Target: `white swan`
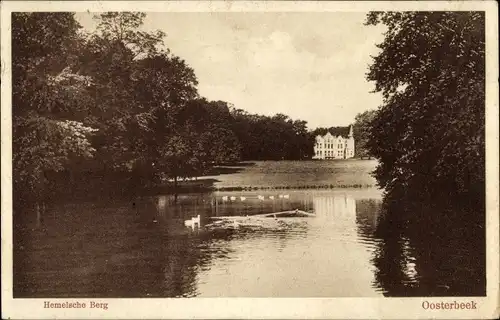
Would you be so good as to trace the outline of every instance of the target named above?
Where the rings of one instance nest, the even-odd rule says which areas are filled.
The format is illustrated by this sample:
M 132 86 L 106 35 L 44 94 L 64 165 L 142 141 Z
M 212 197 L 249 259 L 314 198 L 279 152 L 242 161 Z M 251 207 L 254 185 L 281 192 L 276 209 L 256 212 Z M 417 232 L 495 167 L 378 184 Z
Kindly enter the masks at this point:
M 240 199 L 241 201 L 245 201 L 246 199 L 246 197 L 241 196 Z
M 230 197 L 231 201 L 235 201 L 236 199 L 236 197 L 234 196 L 232 196 Z
M 223 196 L 222 199 L 224 201 L 228 201 L 228 196 Z
M 270 199 L 274 200 L 274 196 L 269 196 L 269 200 Z
M 261 195 L 258 195 L 258 199 L 261 200 L 265 200 L 265 197 Z
M 289 195 L 287 194 L 288 195 L 283 195 L 283 198 L 288 199 L 289 199 Z
M 186 227 L 190 227 L 194 229 L 196 225 L 199 227 L 201 226 L 200 221 L 201 219 L 199 214 L 197 217 L 194 217 L 189 220 L 185 220 L 184 223 L 184 224 Z
M 196 218 L 192 218 L 193 226 L 197 224 L 199 228 L 200 226 L 200 222 L 201 218 L 200 220 L 200 215 L 196 215 L 198 216 Z

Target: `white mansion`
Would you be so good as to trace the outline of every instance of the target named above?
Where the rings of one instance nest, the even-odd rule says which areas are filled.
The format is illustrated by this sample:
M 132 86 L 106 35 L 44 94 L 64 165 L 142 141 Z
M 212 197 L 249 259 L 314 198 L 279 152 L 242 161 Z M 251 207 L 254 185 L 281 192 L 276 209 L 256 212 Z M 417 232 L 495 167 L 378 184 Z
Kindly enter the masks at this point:
M 354 147 L 355 149 L 353 134 L 353 130 L 352 125 L 347 127 L 337 127 L 328 129 L 327 133 L 322 136 L 320 135 L 316 136 L 315 142 L 313 159 L 346 159 L 354 157 Z

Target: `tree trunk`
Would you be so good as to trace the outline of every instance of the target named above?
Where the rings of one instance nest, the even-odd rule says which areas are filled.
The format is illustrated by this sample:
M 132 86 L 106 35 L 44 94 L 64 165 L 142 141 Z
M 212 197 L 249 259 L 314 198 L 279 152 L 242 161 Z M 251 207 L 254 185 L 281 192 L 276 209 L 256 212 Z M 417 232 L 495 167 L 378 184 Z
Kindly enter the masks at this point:
M 174 202 L 177 203 L 178 192 L 177 187 L 178 189 L 178 177 L 176 176 L 174 176 Z
M 36 227 L 37 229 L 41 227 L 43 223 L 45 217 L 46 209 L 46 205 L 44 200 L 43 199 L 41 200 L 37 200 L 35 204 L 36 220 Z
M 37 200 L 35 205 L 36 219 L 36 225 L 37 229 L 41 227 L 42 220 L 41 215 L 40 205 L 38 200 Z
M 70 188 L 73 188 L 75 183 L 74 184 L 75 180 L 74 177 L 74 173 L 72 169 L 70 169 L 68 170 L 69 178 L 68 176 L 69 184 Z
M 35 188 L 33 193 L 33 197 L 35 202 L 36 222 L 36 228 L 40 228 L 43 222 L 46 194 L 47 191 L 46 188 L 47 187 L 45 183 L 46 179 L 45 173 L 42 171 L 40 171 L 34 182 L 35 184 Z

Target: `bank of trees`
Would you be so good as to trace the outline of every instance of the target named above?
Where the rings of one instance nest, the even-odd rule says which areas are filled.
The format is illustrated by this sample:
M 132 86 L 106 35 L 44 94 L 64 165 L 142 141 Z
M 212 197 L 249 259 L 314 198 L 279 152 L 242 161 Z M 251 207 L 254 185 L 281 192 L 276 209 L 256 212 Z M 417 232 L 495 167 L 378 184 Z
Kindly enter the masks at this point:
M 368 15 L 367 23 L 371 25 L 384 24 L 387 28 L 384 41 L 379 45 L 381 52 L 374 58 L 367 79 L 375 82 L 377 91 L 383 94 L 384 100 L 371 123 L 371 133 L 367 144 L 371 154 L 380 159 L 375 175 L 379 183 L 387 191 L 383 211 L 376 233 L 381 238 L 381 246 L 374 259 L 376 278 L 391 296 L 422 295 L 421 288 L 432 289 L 432 295 L 484 295 L 486 286 L 485 203 L 485 12 L 375 12 Z M 431 275 L 441 283 L 447 283 L 446 288 L 432 281 L 410 288 L 403 284 L 408 283 L 398 266 L 404 266 L 408 246 L 415 258 L 422 257 L 417 269 L 420 274 Z M 456 269 L 452 278 L 448 277 L 450 266 Z M 404 248 L 401 244 L 401 238 L 405 239 Z
M 367 76 L 368 80 L 376 82 L 376 91 L 383 93 L 384 101 L 371 122 L 371 136 L 367 143 L 369 152 L 381 161 L 375 173 L 380 185 L 390 192 L 397 189 L 416 190 L 422 194 L 439 197 L 444 193 L 449 199 L 452 194 L 466 195 L 479 203 L 484 201 L 485 163 L 485 20 L 484 12 L 372 12 L 367 17 L 367 25 L 384 24 L 387 28 L 384 41 L 379 45 L 381 52 L 374 59 Z
M 241 151 L 242 160 L 298 160 L 310 158 L 313 152 L 313 144 L 305 121 L 291 119 L 287 116 L 283 114 L 279 114 L 272 116 L 267 116 L 252 114 L 240 109 L 232 109 L 232 115 L 234 119 L 233 125 L 233 129 L 238 139 L 243 147 Z
M 196 73 L 181 59 L 171 54 L 162 46 L 162 32 L 146 33 L 138 30 L 145 14 L 137 13 L 105 13 L 97 16 L 98 26 L 96 33 L 84 34 L 72 13 L 15 13 L 12 22 L 13 69 L 13 145 L 14 185 L 18 193 L 42 199 L 53 179 L 63 177 L 71 181 L 93 174 L 103 179 L 120 176 L 137 185 L 155 184 L 165 177 L 174 179 L 202 174 L 210 163 L 239 159 L 239 144 L 228 120 L 232 116 L 226 103 L 218 101 L 208 101 L 198 95 Z M 118 189 L 124 184 L 116 184 Z
M 100 181 L 109 181 L 115 189 L 155 185 L 167 179 L 175 181 L 181 178 L 203 175 L 213 164 L 260 159 L 301 159 L 312 155 L 312 145 L 308 145 L 306 122 L 291 119 L 281 114 L 270 117 L 255 115 L 236 109 L 223 101 L 209 101 L 198 94 L 196 73 L 180 58 L 170 53 L 162 41 L 164 34 L 160 32 L 144 32 L 140 29 L 146 14 L 108 12 L 96 16 L 97 28 L 93 33 L 84 33 L 72 13 L 16 13 L 12 15 L 13 119 L 13 176 L 16 199 L 44 199 L 52 188 L 84 186 L 88 187 L 87 179 L 93 176 Z

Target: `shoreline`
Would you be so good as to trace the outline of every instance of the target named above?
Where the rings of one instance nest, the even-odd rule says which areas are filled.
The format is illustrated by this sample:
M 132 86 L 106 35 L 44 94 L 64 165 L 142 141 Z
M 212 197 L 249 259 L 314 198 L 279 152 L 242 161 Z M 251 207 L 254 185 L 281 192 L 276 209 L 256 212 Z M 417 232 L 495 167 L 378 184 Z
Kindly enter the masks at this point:
M 287 191 L 292 192 L 309 190 L 321 192 L 322 191 L 344 191 L 351 190 L 355 191 L 372 190 L 380 190 L 375 184 L 354 184 L 350 185 L 346 184 L 333 185 L 335 184 L 315 185 L 304 185 L 282 186 L 264 186 L 266 185 L 257 186 L 187 186 L 179 184 L 176 192 L 172 186 L 160 186 L 144 191 L 148 195 L 166 195 L 198 193 L 207 193 L 212 192 L 216 193 L 223 192 L 253 192 Z

